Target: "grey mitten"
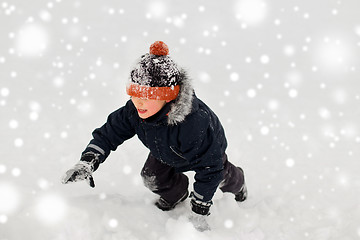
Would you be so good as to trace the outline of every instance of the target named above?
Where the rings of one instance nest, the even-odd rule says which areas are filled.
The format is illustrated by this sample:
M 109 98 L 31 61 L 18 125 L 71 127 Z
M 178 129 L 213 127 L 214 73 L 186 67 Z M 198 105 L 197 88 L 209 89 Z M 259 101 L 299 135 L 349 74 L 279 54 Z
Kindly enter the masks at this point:
M 210 227 L 206 220 L 208 215 L 210 215 L 210 208 L 212 204 L 212 201 L 204 202 L 195 197 L 195 195 L 193 191 L 190 196 L 191 200 L 190 202 L 191 206 L 192 212 L 189 218 L 190 222 L 194 225 L 195 229 L 202 232 L 205 231 L 210 230 Z
M 207 231 L 211 230 L 211 229 L 207 221 L 207 218 L 209 218 L 205 215 L 201 215 L 194 212 L 191 212 L 189 218 L 189 220 L 193 225 L 195 229 L 201 232 Z
M 92 152 L 88 152 L 83 154 L 80 161 L 72 168 L 68 170 L 65 174 L 62 179 L 62 184 L 66 184 L 70 182 L 76 182 L 84 180 L 86 180 L 88 184 L 92 187 L 96 187 L 93 179 L 92 174 L 99 164 L 99 154 L 97 154 Z

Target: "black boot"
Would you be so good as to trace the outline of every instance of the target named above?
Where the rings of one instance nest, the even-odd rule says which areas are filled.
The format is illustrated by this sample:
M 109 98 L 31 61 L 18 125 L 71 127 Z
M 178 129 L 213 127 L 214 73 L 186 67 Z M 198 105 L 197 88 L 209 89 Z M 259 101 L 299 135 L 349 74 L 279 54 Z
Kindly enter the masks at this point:
M 248 194 L 247 192 L 247 188 L 245 184 L 245 182 L 239 192 L 235 194 L 235 200 L 239 202 L 242 202 L 246 200 Z
M 156 203 L 155 201 L 155 205 L 160 209 L 164 211 L 168 211 L 174 209 L 176 205 L 183 201 L 187 198 L 189 194 L 188 189 L 185 194 L 177 201 L 174 203 L 170 203 L 163 198 L 161 196 Z

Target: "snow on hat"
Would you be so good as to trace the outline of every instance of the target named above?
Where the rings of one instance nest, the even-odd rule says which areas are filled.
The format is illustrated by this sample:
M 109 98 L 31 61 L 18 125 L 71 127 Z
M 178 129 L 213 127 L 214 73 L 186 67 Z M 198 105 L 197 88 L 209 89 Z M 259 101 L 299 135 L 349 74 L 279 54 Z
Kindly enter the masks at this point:
M 142 56 L 131 72 L 130 78 L 130 82 L 127 86 L 127 94 L 131 96 L 147 99 L 164 100 L 173 100 L 177 98 L 180 89 L 179 82 L 180 71 L 174 61 L 168 56 L 169 50 L 167 45 L 161 41 L 157 41 L 150 46 L 150 52 Z

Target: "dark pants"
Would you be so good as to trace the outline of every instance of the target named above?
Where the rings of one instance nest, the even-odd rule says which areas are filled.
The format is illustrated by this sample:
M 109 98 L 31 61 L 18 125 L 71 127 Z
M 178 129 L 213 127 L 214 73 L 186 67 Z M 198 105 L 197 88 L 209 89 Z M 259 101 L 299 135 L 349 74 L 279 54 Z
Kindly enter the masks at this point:
M 189 181 L 187 176 L 182 173 L 176 173 L 173 167 L 164 164 L 149 154 L 148 158 L 141 172 L 141 175 L 143 179 L 145 186 L 155 193 L 159 195 L 163 198 L 170 203 L 174 203 L 178 201 L 184 195 L 188 189 Z M 229 162 L 226 153 L 223 158 L 224 167 L 223 174 L 223 180 L 220 184 L 220 188 L 223 192 L 238 193 L 244 183 L 244 177 L 243 170 Z

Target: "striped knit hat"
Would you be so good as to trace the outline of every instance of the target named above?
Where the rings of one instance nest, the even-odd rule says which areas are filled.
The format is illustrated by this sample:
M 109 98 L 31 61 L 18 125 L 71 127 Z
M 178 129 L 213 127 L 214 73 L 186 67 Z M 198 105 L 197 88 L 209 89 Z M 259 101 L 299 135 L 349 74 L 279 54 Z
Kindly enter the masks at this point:
M 168 56 L 169 50 L 167 45 L 161 41 L 157 41 L 150 46 L 150 53 L 147 53 L 141 57 L 131 72 L 129 84 L 127 86 L 127 93 L 128 95 L 145 99 L 164 100 L 173 100 L 177 98 L 180 88 L 179 83 L 180 75 L 180 71 L 175 62 Z

